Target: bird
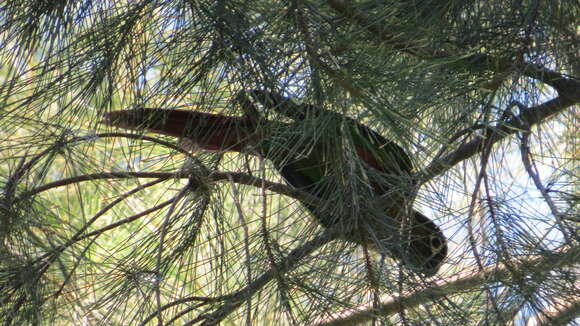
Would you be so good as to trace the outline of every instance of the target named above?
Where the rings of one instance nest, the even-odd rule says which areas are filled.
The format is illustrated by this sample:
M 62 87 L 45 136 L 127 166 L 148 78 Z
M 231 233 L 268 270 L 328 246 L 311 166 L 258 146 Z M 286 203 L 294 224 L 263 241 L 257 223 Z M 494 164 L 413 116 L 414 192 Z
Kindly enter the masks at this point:
M 447 256 L 447 240 L 439 227 L 425 215 L 411 208 L 409 191 L 413 166 L 411 159 L 404 149 L 372 129 L 354 119 L 316 105 L 300 103 L 277 93 L 257 89 L 240 91 L 232 103 L 241 106 L 244 113 L 236 116 L 181 109 L 137 108 L 107 112 L 104 117 L 103 123 L 119 128 L 160 134 L 179 138 L 181 147 L 190 151 L 242 152 L 261 157 L 270 161 L 288 185 L 320 200 L 319 205 L 304 201 L 302 203 L 318 223 L 325 228 L 335 228 L 338 238 L 353 243 L 364 245 L 378 253 L 392 257 L 408 269 L 426 276 L 434 276 Z M 354 164 L 346 158 L 349 154 L 356 159 Z M 358 178 L 347 178 L 349 172 Z M 353 196 L 345 196 L 351 189 Z

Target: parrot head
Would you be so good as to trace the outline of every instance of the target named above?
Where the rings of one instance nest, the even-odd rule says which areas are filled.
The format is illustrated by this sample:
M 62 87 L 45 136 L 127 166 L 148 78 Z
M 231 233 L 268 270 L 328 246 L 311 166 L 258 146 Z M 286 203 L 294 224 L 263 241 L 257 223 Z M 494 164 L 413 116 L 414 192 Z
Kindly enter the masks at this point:
M 402 227 L 398 230 L 394 230 L 392 226 L 377 228 L 371 231 L 373 235 L 372 238 L 376 239 L 372 245 L 380 253 L 386 252 L 401 262 L 406 268 L 420 273 L 426 276 L 433 276 L 438 270 L 447 255 L 448 248 L 446 239 L 439 227 L 424 215 L 414 210 L 414 215 L 409 224 L 409 227 Z
M 437 272 L 447 254 L 448 248 L 446 239 L 439 227 L 428 218 L 415 210 L 414 214 L 413 227 L 404 243 L 408 244 L 408 251 L 411 258 L 402 258 L 403 262 L 420 271 L 427 276 L 432 276 Z

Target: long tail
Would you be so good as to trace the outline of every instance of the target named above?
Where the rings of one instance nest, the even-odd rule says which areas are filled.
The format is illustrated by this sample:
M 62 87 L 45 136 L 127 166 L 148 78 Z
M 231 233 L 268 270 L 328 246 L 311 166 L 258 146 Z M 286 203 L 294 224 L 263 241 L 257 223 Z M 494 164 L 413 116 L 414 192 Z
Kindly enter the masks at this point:
M 255 123 L 251 120 L 246 118 L 204 113 L 194 111 L 170 109 L 136 109 L 132 110 L 114 111 L 105 114 L 103 123 L 130 130 L 140 130 L 167 135 L 184 139 L 188 148 L 213 151 L 233 151 L 240 152 L 247 146 L 256 143 L 257 137 Z

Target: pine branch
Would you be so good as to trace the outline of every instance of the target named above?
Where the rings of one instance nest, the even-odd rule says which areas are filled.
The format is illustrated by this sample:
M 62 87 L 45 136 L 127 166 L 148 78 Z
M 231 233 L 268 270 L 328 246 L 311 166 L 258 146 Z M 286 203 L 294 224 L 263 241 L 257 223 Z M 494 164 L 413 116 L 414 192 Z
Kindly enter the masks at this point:
M 575 101 L 565 97 L 558 97 L 534 107 L 526 109 L 518 115 L 495 127 L 489 127 L 482 133 L 489 135 L 491 145 L 503 140 L 509 136 L 523 130 L 529 126 L 537 125 L 549 118 L 563 111 L 567 108 L 575 104 Z M 441 158 L 434 161 L 416 177 L 423 182 L 427 181 L 443 173 L 460 162 L 469 158 L 482 151 L 486 139 L 480 136 L 472 140 L 459 146 L 459 148 Z
M 323 233 L 291 251 L 289 255 L 280 260 L 283 263 L 276 266 L 265 272 L 245 287 L 230 295 L 224 296 L 228 298 L 222 305 L 211 313 L 202 315 L 195 319 L 183 325 L 188 326 L 199 323 L 204 326 L 217 325 L 233 312 L 241 305 L 269 282 L 278 276 L 280 276 L 298 266 L 300 261 L 322 246 L 330 241 L 334 238 L 335 230 L 331 229 L 326 229 Z
M 291 254 L 280 260 L 285 262 L 284 268 L 272 269 L 262 274 L 253 282 L 244 288 L 239 290 L 233 294 L 225 296 L 227 300 L 218 308 L 211 313 L 197 317 L 188 324 L 214 325 L 225 319 L 228 315 L 236 310 L 243 302 L 251 297 L 259 290 L 276 277 L 276 273 L 284 273 L 290 270 L 300 261 L 328 241 L 322 241 L 318 238 L 293 249 Z M 531 126 L 539 123 L 572 105 L 570 100 L 558 98 L 532 108 L 524 110 L 521 114 L 508 120 L 503 124 L 495 128 L 486 128 L 484 134 L 491 135 L 490 146 L 521 130 L 526 126 Z M 258 178 L 242 173 L 214 171 L 210 175 L 207 181 L 226 181 L 230 180 L 236 183 L 260 187 L 264 186 L 266 189 L 304 201 L 310 200 L 311 203 L 317 205 L 319 201 L 301 192 L 284 185 Z M 457 150 L 434 162 L 420 174 L 420 180 L 426 181 L 442 173 L 453 166 L 483 150 L 484 138 L 480 137 L 459 147 Z M 184 172 L 176 173 L 164 173 L 122 172 L 124 173 L 104 174 L 92 177 L 144 177 L 171 178 L 189 178 L 189 174 Z M 479 276 L 469 278 L 464 282 L 482 282 L 486 279 Z M 421 291 L 414 299 L 419 300 L 423 295 Z M 443 289 L 456 289 L 452 286 L 447 286 Z M 86 175 L 83 180 L 89 180 L 92 178 Z
M 560 96 L 573 104 L 580 102 L 580 81 L 574 78 L 568 78 L 563 75 L 536 64 L 521 62 L 514 63 L 514 58 L 496 58 L 487 54 L 482 53 L 478 53 L 458 58 L 447 51 L 440 49 L 433 48 L 410 41 L 398 39 L 395 34 L 391 33 L 383 28 L 380 24 L 376 23 L 368 14 L 352 5 L 349 0 L 327 0 L 327 4 L 335 10 L 344 16 L 354 20 L 361 26 L 365 27 L 370 33 L 375 35 L 378 39 L 389 44 L 394 48 L 403 52 L 426 60 L 441 59 L 452 59 L 453 63 L 475 71 L 488 70 L 506 76 L 511 72 L 518 72 L 528 77 L 538 80 L 551 86 L 556 89 Z
M 516 265 L 509 266 L 503 265 L 499 266 L 490 266 L 480 272 L 476 269 L 464 272 L 453 277 L 439 281 L 429 287 L 399 296 L 388 296 L 382 299 L 380 305 L 376 307 L 366 305 L 348 310 L 321 321 L 315 321 L 308 325 L 317 326 L 336 326 L 361 324 L 377 317 L 384 317 L 392 315 L 400 311 L 401 307 L 408 309 L 440 299 L 446 296 L 478 288 L 484 284 L 492 282 L 504 282 L 516 278 L 520 278 L 539 273 L 543 273 L 556 270 L 576 263 L 580 254 L 580 247 L 573 247 L 569 249 L 537 258 L 525 260 Z
M 179 36 L 183 32 L 181 28 L 189 26 L 190 30 L 180 36 L 189 40 L 196 40 L 196 42 L 185 42 L 188 48 L 172 48 L 173 42 L 180 41 L 179 37 L 172 40 L 160 39 L 153 35 L 142 38 L 153 44 L 161 44 L 160 48 L 167 46 L 168 52 L 159 49 L 154 46 L 139 48 L 141 41 L 131 42 L 146 34 L 140 32 L 140 23 L 141 13 L 145 7 L 145 3 L 137 2 L 135 7 L 128 6 L 128 10 L 123 10 L 121 15 L 115 17 L 115 11 L 106 12 L 101 15 L 94 15 L 92 11 L 88 11 L 86 17 L 90 17 L 89 24 L 85 25 L 82 17 L 78 17 L 79 23 L 74 24 L 83 32 L 85 27 L 95 23 L 95 31 L 101 30 L 98 24 L 103 24 L 102 34 L 89 32 L 90 37 L 85 40 L 103 40 L 104 48 L 111 48 L 103 53 L 103 57 L 107 60 L 98 61 L 101 54 L 97 48 L 85 50 L 85 41 L 78 42 L 78 47 L 67 41 L 70 34 L 71 39 L 80 34 L 76 32 L 68 33 L 66 24 L 59 28 L 50 28 L 50 18 L 47 25 L 39 20 L 57 13 L 59 17 L 71 17 L 77 7 L 70 7 L 66 12 L 62 6 L 58 11 L 50 12 L 51 6 L 41 6 L 32 10 L 32 14 L 15 15 L 21 23 L 21 29 L 17 23 L 12 30 L 19 31 L 39 31 L 43 32 L 31 34 L 27 37 L 18 38 L 18 33 L 9 31 L 10 39 L 20 43 L 30 45 L 20 47 L 27 53 L 35 53 L 48 63 L 37 66 L 36 71 L 44 66 L 46 73 L 45 77 L 34 77 L 41 81 L 41 87 L 36 87 L 35 93 L 25 100 L 19 109 L 42 108 L 56 104 L 54 98 L 66 99 L 65 93 L 72 89 L 83 88 L 77 97 L 63 108 L 59 108 L 60 113 L 75 107 L 74 102 L 85 103 L 93 103 L 85 100 L 92 98 L 87 94 L 94 94 L 98 97 L 104 97 L 95 102 L 107 102 L 110 95 L 118 91 L 121 98 L 125 98 L 121 89 L 130 89 L 135 85 L 130 82 L 116 84 L 115 74 L 125 73 L 125 70 L 116 70 L 125 62 L 129 62 L 121 54 L 129 42 L 133 45 L 126 48 L 130 58 L 151 58 L 153 63 L 162 58 L 167 60 L 162 63 L 169 68 L 161 73 L 171 75 L 166 79 L 162 79 L 159 85 L 163 85 L 167 81 L 171 80 L 170 85 L 174 85 L 170 70 L 176 70 L 179 78 L 174 82 L 178 89 L 167 92 L 168 98 L 176 94 L 188 94 L 189 85 L 207 87 L 210 93 L 218 90 L 214 84 L 203 84 L 203 75 L 208 74 L 214 75 L 212 69 L 218 65 L 231 66 L 232 61 L 228 62 L 223 56 L 215 53 L 226 53 L 230 55 L 231 40 L 243 35 L 246 48 L 242 50 L 244 58 L 251 57 L 249 52 L 254 44 L 270 44 L 267 38 L 260 39 L 262 31 L 265 36 L 278 34 L 270 34 L 269 28 L 279 22 L 273 20 L 271 25 L 260 22 L 260 17 L 273 17 L 267 15 L 267 10 L 260 11 L 260 15 L 256 15 L 252 12 L 254 18 L 251 22 L 257 22 L 254 28 L 240 28 L 241 33 L 237 30 L 225 30 L 218 34 L 220 38 L 212 47 L 219 49 L 214 52 L 209 51 L 208 55 L 198 61 L 199 64 L 188 66 L 192 61 L 192 54 L 204 53 L 205 41 L 213 41 L 211 37 L 193 30 L 191 26 L 200 26 L 212 36 L 212 26 L 210 19 L 223 19 L 227 24 L 231 21 L 225 21 L 227 6 L 223 5 L 222 11 L 217 16 L 205 15 L 195 15 L 203 9 L 206 13 L 213 14 L 210 7 L 205 8 L 200 4 L 201 9 L 192 4 L 190 9 L 193 15 L 181 16 L 180 11 L 172 7 L 168 7 L 167 11 L 151 16 L 156 19 L 166 17 L 173 20 L 176 16 L 192 20 L 193 24 L 179 24 L 175 29 L 175 35 Z M 433 161 L 426 169 L 418 174 L 419 178 L 423 182 L 443 173 L 460 162 L 481 152 L 484 148 L 506 139 L 511 135 L 546 120 L 569 107 L 580 102 L 580 81 L 538 65 L 505 58 L 497 58 L 484 53 L 469 53 L 465 55 L 438 48 L 427 46 L 423 43 L 401 38 L 398 33 L 390 32 L 376 22 L 371 15 L 353 6 L 349 0 L 327 0 L 327 4 L 337 12 L 364 27 L 381 42 L 389 45 L 400 52 L 413 56 L 425 61 L 442 62 L 450 62 L 453 67 L 475 72 L 488 71 L 495 72 L 492 78 L 494 87 L 500 83 L 512 73 L 516 73 L 542 82 L 554 88 L 558 93 L 558 97 L 544 103 L 528 109 L 523 109 L 518 116 L 513 117 L 495 126 L 481 125 L 476 127 L 482 130 L 481 135 L 459 146 L 450 153 L 452 147 L 457 139 L 449 139 L 449 146 L 444 146 L 441 153 L 446 155 Z M 157 179 L 150 184 L 176 179 L 189 179 L 192 186 L 203 186 L 215 182 L 233 182 L 269 190 L 314 205 L 320 205 L 320 200 L 311 197 L 286 185 L 272 182 L 243 173 L 214 171 L 205 175 L 197 176 L 195 171 L 161 172 L 107 172 L 86 174 L 45 184 L 32 189 L 24 189 L 26 181 L 31 180 L 32 171 L 38 167 L 40 159 L 55 153 L 67 142 L 63 140 L 32 158 L 26 155 L 10 174 L 4 177 L 7 179 L 1 205 L 2 210 L 11 208 L 17 202 L 55 188 L 88 181 L 115 179 L 140 178 L 152 178 Z M 175 314 L 171 320 L 164 320 L 168 324 L 178 320 L 201 305 L 216 309 L 208 311 L 189 323 L 202 323 L 206 325 L 215 324 L 231 315 L 241 311 L 241 305 L 246 302 L 251 305 L 250 299 L 256 295 L 269 284 L 276 282 L 276 278 L 284 279 L 284 274 L 296 268 L 307 256 L 330 240 L 323 237 L 330 230 L 326 230 L 322 235 L 291 250 L 289 255 L 279 257 L 280 264 L 260 275 L 248 276 L 249 280 L 238 289 L 231 290 L 231 294 L 219 297 L 188 297 L 162 306 L 158 299 L 157 310 L 150 318 L 154 318 L 156 314 L 175 305 L 188 302 L 188 307 L 181 312 Z M 316 65 L 324 70 L 327 76 L 331 78 L 354 96 L 360 96 L 365 93 L 352 83 L 346 73 L 342 72 L 333 65 L 326 62 L 314 36 L 318 26 L 312 23 L 308 16 L 310 7 L 303 7 L 307 10 L 298 13 L 298 26 L 302 35 L 297 41 L 290 37 L 286 39 L 282 33 L 280 38 L 272 38 L 282 40 L 288 45 L 289 53 L 298 49 L 295 53 L 303 51 L 301 38 L 306 41 L 306 52 Z M 441 291 L 455 294 L 462 287 L 454 288 L 452 286 L 462 286 L 472 288 L 491 281 L 487 277 L 505 277 L 505 281 L 513 276 L 506 268 L 500 271 L 485 270 L 480 273 L 470 275 L 442 283 L 438 283 L 432 287 L 397 298 L 386 298 L 379 308 L 378 312 L 388 314 L 383 310 L 396 305 L 398 313 L 402 309 L 434 300 L 425 294 L 441 295 Z M 133 193 L 129 192 L 120 196 L 112 203 L 102 209 L 71 238 L 69 244 L 101 234 L 116 227 L 133 221 L 145 215 L 170 205 L 172 200 L 167 201 L 145 211 L 110 224 L 93 231 L 87 230 L 92 221 L 103 214 L 115 204 Z M 194 159 L 193 155 L 173 143 L 163 141 L 156 138 L 131 134 L 111 134 L 107 136 L 102 134 L 97 137 L 126 137 L 154 142 L 175 150 Z M 49 58 L 58 58 L 59 55 L 63 57 L 59 62 L 64 67 L 84 66 L 84 62 L 91 62 L 86 71 L 67 70 L 63 73 L 49 65 Z M 256 80 L 262 80 L 253 74 L 255 67 L 241 59 L 248 70 L 242 73 L 244 82 L 252 86 L 265 84 Z M 57 42 L 47 47 L 38 48 L 36 46 L 44 35 L 50 35 L 49 39 L 56 40 L 52 31 L 63 31 L 63 42 Z M 7 83 L 10 89 L 6 94 L 26 94 L 22 89 L 36 79 L 26 79 L 20 84 Z M 265 51 L 273 57 L 263 64 L 269 68 L 263 70 L 268 73 L 283 69 L 275 65 L 280 58 L 274 51 Z M 570 309 L 561 312 L 554 320 L 570 320 L 570 316 L 577 315 L 578 305 L 573 305 Z M 97 85 L 105 82 L 110 74 L 111 93 L 107 96 L 107 92 L 99 93 Z M 354 313 L 362 313 L 361 318 L 367 318 L 366 312 L 374 317 L 372 307 L 366 306 Z M 538 271 L 554 268 L 550 263 L 529 266 Z M 23 295 L 22 301 L 15 303 L 12 310 L 18 311 L 21 305 L 28 305 Z M 279 80 L 284 80 L 292 83 L 297 82 L 295 76 L 284 76 Z M 239 85 L 239 80 L 231 80 L 224 78 L 224 83 Z M 74 141 L 90 140 L 93 136 L 88 137 L 76 137 Z M 578 250 L 574 249 L 575 254 L 572 261 L 576 261 L 578 257 Z M 142 26 L 155 26 L 158 20 Z M 547 42 L 553 43 L 559 41 L 547 37 Z M 9 54 L 6 61 L 18 58 Z M 161 94 L 160 89 L 154 89 L 155 95 Z M 65 45 L 64 50 L 58 51 L 60 44 Z M 17 92 L 11 92 L 13 86 L 17 89 L 22 88 Z M 226 35 L 233 32 L 237 33 L 230 38 Z M 198 17 L 211 17 L 206 20 L 202 19 L 198 21 Z M 191 304 L 191 301 L 199 301 L 200 305 Z M 472 127 L 466 131 L 471 133 L 476 126 Z M 51 77 L 51 71 L 55 72 L 54 80 Z M 300 45 L 293 49 L 293 42 Z M 91 17 L 103 17 L 102 21 Z M 271 287 L 262 293 L 270 293 Z M 9 324 L 12 319 L 6 319 L 5 323 Z M 223 44 L 226 51 L 220 51 Z M 10 216 L 10 211 L 6 211 L 6 216 Z M 88 75 L 88 80 L 85 87 L 85 79 Z M 27 26 L 36 26 L 36 30 Z M 545 53 L 549 57 L 554 53 Z M 305 85 L 302 79 L 299 85 Z M 244 27 L 242 23 L 234 26 L 239 26 Z M 228 74 L 217 74 L 224 77 Z M 271 29 L 276 33 L 276 27 Z M 40 104 L 34 104 L 37 99 Z M 244 240 L 249 240 L 247 234 Z M 5 26 L 10 27 L 13 22 Z M 299 54 L 295 58 L 302 58 Z M 174 55 L 181 52 L 185 54 Z M 183 65 L 185 74 L 181 69 Z M 187 82 L 182 83 L 181 78 Z M 260 26 L 268 26 L 264 29 Z M 7 53 L 13 53 L 9 49 Z M 54 67 L 59 66 L 55 62 Z M 289 71 L 290 75 L 295 71 Z M 522 269 L 528 268 L 522 265 Z M 459 134 L 456 138 L 464 135 Z M 73 64 L 68 63 L 72 60 Z
M 342 15 L 356 21 L 359 25 L 364 27 L 372 34 L 378 37 L 378 39 L 389 44 L 394 48 L 408 54 L 422 57 L 435 58 L 444 58 L 448 56 L 445 52 L 420 45 L 411 41 L 398 39 L 396 35 L 386 30 L 378 23 L 374 23 L 372 18 L 368 14 L 352 5 L 349 0 L 327 0 L 327 4 Z
M 172 172 L 141 172 L 126 171 L 122 172 L 107 172 L 87 174 L 58 180 L 53 182 L 42 185 L 21 194 L 16 201 L 22 200 L 28 197 L 56 188 L 73 184 L 89 181 L 116 179 L 149 178 L 155 178 L 160 180 L 183 179 L 188 179 L 192 177 L 192 173 L 188 171 Z M 236 183 L 250 186 L 261 187 L 279 194 L 285 195 L 313 205 L 319 205 L 321 201 L 304 192 L 293 188 L 289 186 L 249 175 L 245 173 L 237 172 L 214 171 L 208 176 L 204 177 L 206 182 L 232 181 Z

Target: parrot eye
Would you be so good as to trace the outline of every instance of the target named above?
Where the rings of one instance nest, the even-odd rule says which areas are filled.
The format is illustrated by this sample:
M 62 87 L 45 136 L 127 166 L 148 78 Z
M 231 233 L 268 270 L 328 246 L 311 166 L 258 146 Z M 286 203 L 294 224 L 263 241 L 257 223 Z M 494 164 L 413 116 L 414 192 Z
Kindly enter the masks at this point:
M 432 235 L 430 237 L 430 244 L 433 251 L 440 251 L 443 245 L 443 243 L 439 237 Z

